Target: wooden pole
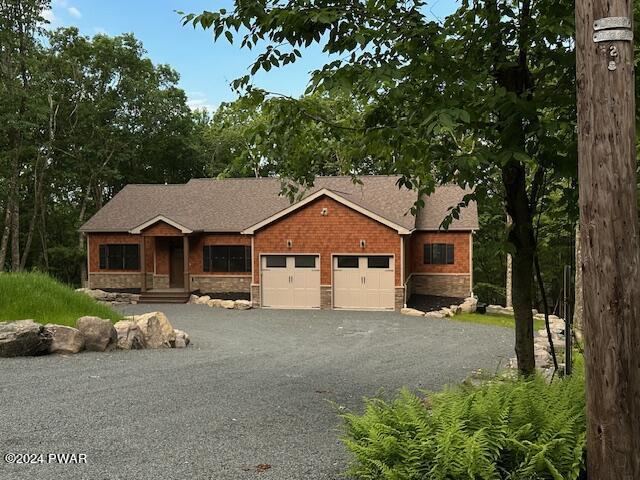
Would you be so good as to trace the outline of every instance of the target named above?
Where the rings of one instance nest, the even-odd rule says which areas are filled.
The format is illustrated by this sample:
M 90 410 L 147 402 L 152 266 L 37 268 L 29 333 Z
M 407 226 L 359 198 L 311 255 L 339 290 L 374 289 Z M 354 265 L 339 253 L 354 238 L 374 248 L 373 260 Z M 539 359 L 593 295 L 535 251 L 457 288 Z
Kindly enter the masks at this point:
M 630 40 L 633 4 L 632 0 L 578 0 L 576 4 L 576 31 L 579 147 L 579 179 L 585 356 L 587 383 L 587 443 L 588 477 L 599 480 L 625 480 L 640 479 L 640 292 L 635 137 L 635 106 L 633 56 L 633 44 Z

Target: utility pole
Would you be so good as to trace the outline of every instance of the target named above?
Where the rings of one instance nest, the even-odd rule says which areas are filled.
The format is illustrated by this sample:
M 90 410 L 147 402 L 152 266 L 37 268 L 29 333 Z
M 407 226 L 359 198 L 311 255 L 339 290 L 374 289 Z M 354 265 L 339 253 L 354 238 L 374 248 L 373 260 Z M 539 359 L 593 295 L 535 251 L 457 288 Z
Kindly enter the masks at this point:
M 640 480 L 640 256 L 636 174 L 634 69 L 632 21 L 633 0 L 577 0 L 576 5 L 576 30 L 579 150 L 579 181 L 585 353 L 587 384 L 587 445 L 588 477 L 599 480 Z

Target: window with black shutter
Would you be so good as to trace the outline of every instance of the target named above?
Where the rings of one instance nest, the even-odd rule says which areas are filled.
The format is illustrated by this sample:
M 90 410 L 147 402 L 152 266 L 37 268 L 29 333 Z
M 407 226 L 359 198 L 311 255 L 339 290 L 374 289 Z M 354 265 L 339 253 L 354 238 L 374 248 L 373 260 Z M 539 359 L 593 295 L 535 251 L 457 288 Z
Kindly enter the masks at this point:
M 454 244 L 435 243 L 433 244 L 424 244 L 424 264 L 454 264 Z
M 99 246 L 99 265 L 100 269 L 111 270 L 139 270 L 140 266 L 139 244 L 104 244 Z
M 247 246 L 231 246 L 211 245 L 203 247 L 203 270 L 206 272 L 229 272 L 238 273 L 251 272 L 251 247 Z

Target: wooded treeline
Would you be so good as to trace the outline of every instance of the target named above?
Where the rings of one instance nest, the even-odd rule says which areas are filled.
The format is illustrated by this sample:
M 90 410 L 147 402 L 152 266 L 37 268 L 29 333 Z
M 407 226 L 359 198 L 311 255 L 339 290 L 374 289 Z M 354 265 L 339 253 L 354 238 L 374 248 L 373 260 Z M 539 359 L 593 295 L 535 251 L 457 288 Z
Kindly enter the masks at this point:
M 43 0 L 0 0 L 0 221 L 0 268 L 9 271 L 41 269 L 68 283 L 79 284 L 84 272 L 84 242 L 76 229 L 127 183 L 182 183 L 193 177 L 282 175 L 310 180 L 316 175 L 402 172 L 402 155 L 446 155 L 447 148 L 419 141 L 409 146 L 379 126 L 397 114 L 390 106 L 373 110 L 365 91 L 326 89 L 295 100 L 254 90 L 235 102 L 221 105 L 213 114 L 188 109 L 186 95 L 178 86 L 179 74 L 166 65 L 154 65 L 134 35 L 84 37 L 74 27 L 47 31 L 41 13 L 49 4 Z M 541 270 L 552 306 L 561 298 L 562 266 L 573 262 L 574 229 L 577 216 L 575 187 L 571 176 L 549 175 L 534 220 Z M 481 228 L 476 236 L 474 258 L 476 291 L 483 302 L 504 303 L 506 253 L 508 247 L 504 188 L 499 169 L 480 165 L 484 178 L 477 189 Z M 455 167 L 471 175 L 474 171 L 461 160 L 479 153 L 476 142 L 468 132 L 457 138 L 452 134 L 461 122 L 465 124 L 464 111 L 440 111 L 430 127 L 443 145 L 461 141 L 459 152 L 446 167 L 425 158 L 423 169 L 432 169 L 442 181 L 456 180 Z M 547 116 L 547 128 L 558 128 L 557 139 L 546 140 L 554 149 L 562 139 L 572 139 L 573 123 L 562 120 L 573 111 L 569 101 L 560 119 Z M 561 154 L 570 155 L 569 166 L 573 163 L 571 142 Z M 535 304 L 541 308 L 539 293 L 534 285 Z M 570 90 L 571 82 L 559 84 Z

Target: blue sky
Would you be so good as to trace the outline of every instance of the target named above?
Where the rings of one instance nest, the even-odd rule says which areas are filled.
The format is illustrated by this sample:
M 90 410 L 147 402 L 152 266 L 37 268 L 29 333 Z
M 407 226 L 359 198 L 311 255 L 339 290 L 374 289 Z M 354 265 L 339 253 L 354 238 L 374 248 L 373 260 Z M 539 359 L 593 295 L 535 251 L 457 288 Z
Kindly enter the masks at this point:
M 116 35 L 131 31 L 143 44 L 153 62 L 169 64 L 181 74 L 180 85 L 187 93 L 192 108 L 205 107 L 214 110 L 221 102 L 233 100 L 235 96 L 229 85 L 232 80 L 248 73 L 248 69 L 255 55 L 255 51 L 242 50 L 223 39 L 214 44 L 211 32 L 182 26 L 175 9 L 193 13 L 231 6 L 228 0 L 52 0 L 52 10 L 46 13 L 53 27 L 75 25 L 85 35 L 92 36 L 98 33 Z M 307 84 L 310 71 L 323 65 L 328 59 L 317 46 L 304 50 L 303 59 L 292 65 L 258 74 L 254 83 L 268 90 L 294 96 L 302 94 Z M 456 8 L 457 0 L 433 0 L 428 7 L 430 14 L 442 19 Z

